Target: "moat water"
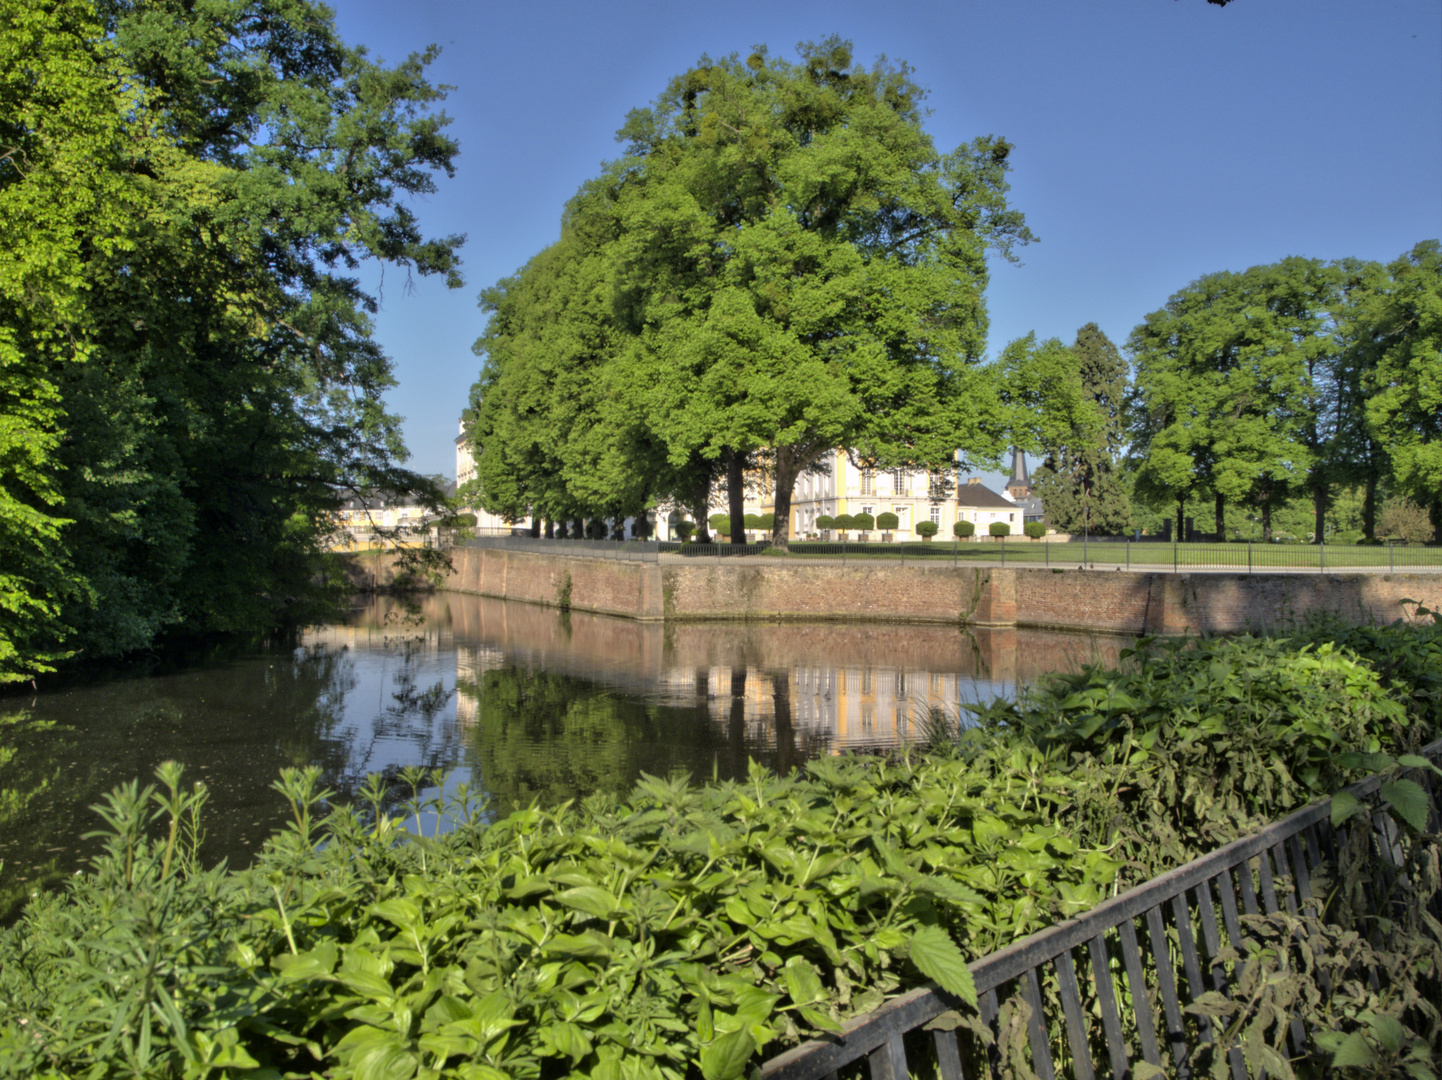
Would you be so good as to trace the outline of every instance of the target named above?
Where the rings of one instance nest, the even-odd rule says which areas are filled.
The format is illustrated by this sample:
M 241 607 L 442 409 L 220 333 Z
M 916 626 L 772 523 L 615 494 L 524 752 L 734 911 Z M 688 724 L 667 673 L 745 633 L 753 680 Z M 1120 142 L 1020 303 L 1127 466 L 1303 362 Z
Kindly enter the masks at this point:
M 642 772 L 664 776 L 681 770 L 698 780 L 742 776 L 752 759 L 785 771 L 814 756 L 891 747 L 924 738 L 933 712 L 952 720 L 969 715 L 963 706 L 1006 696 L 1046 673 L 1116 659 L 1126 639 L 1024 630 L 857 623 L 648 624 L 456 594 L 434 594 L 411 604 L 388 596 L 360 600 L 344 623 L 308 630 L 298 644 L 217 655 L 0 701 L 0 919 L 12 916 L 31 891 L 57 886 L 94 856 L 99 841 L 81 839 L 101 823 L 91 808 L 113 786 L 134 779 L 149 783 L 158 764 L 171 758 L 208 786 L 205 851 L 238 866 L 285 820 L 285 803 L 270 786 L 284 766 L 317 765 L 339 800 L 349 800 L 369 772 L 393 777 L 406 764 L 441 769 L 490 799 L 494 813 L 537 800 L 549 804 L 599 791 L 626 792 Z

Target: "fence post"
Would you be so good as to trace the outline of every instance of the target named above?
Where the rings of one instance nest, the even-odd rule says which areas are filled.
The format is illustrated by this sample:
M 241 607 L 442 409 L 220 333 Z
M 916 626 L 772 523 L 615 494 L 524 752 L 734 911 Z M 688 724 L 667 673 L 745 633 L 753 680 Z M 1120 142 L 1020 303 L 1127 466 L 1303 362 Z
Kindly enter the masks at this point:
M 1176 573 L 1178 569 L 1178 542 L 1174 540 L 1174 573 Z
M 1044 540 L 1044 551 L 1045 565 L 1049 567 L 1050 564 L 1049 551 L 1050 542 Z
M 1126 568 L 1129 573 L 1130 570 L 1130 549 L 1131 537 L 1126 537 L 1125 540 L 1126 564 Z
M 1388 540 L 1389 568 L 1389 573 L 1395 573 L 1395 559 L 1392 540 Z
M 1247 542 L 1247 565 L 1249 574 L 1253 573 L 1252 556 L 1252 542 L 1249 538 Z
M 1005 567 L 1005 551 L 1006 537 L 1004 535 L 1000 537 L 1001 543 L 1001 563 L 1002 567 Z
M 1319 570 L 1321 573 L 1325 573 L 1325 543 L 1319 537 Z
M 843 565 L 847 564 L 846 563 L 846 541 L 843 533 L 842 545 Z

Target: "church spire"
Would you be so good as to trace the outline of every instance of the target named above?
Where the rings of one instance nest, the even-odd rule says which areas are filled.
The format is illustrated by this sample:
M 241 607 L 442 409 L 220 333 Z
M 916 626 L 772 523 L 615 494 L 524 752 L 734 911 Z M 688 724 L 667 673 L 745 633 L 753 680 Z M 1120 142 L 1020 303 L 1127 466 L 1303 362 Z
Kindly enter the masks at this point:
M 1012 464 L 1010 476 L 1005 486 L 1006 490 L 1019 497 L 1028 497 L 1032 491 L 1024 453 L 1014 446 Z

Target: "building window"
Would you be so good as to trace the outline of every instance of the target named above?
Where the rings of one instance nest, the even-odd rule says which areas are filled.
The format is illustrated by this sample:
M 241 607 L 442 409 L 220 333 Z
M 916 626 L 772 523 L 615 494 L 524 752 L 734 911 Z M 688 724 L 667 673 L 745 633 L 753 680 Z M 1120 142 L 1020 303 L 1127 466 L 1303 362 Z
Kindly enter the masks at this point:
M 861 477 L 861 495 L 875 495 L 875 475 L 873 470 L 862 470 Z
M 893 482 L 894 494 L 902 496 L 909 494 L 909 475 L 906 469 L 897 469 L 893 471 Z
M 910 522 L 908 516 L 910 507 L 905 506 L 896 506 L 892 509 L 898 519 L 898 531 L 909 531 Z
M 1015 522 L 1015 514 L 1011 512 L 1008 516 L 1008 522 Z
M 862 509 L 862 513 L 874 516 L 874 506 L 868 505 L 863 505 Z
M 931 522 L 939 526 L 941 523 L 941 507 L 937 503 L 930 506 L 930 518 Z

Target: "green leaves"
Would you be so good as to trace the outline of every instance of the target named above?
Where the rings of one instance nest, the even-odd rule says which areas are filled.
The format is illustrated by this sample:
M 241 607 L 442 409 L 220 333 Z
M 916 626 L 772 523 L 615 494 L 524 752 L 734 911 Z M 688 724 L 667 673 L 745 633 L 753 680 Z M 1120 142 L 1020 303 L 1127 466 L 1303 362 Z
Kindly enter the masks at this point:
M 736 1030 L 719 1037 L 701 1050 L 700 1059 L 702 1073 L 706 1080 L 733 1080 L 742 1075 L 757 1049 L 756 1042 L 746 1030 Z
M 908 942 L 908 958 L 927 977 L 934 980 L 945 990 L 957 996 L 974 1008 L 978 999 L 973 979 L 964 957 L 946 932 L 938 926 L 923 926 L 912 933 Z

